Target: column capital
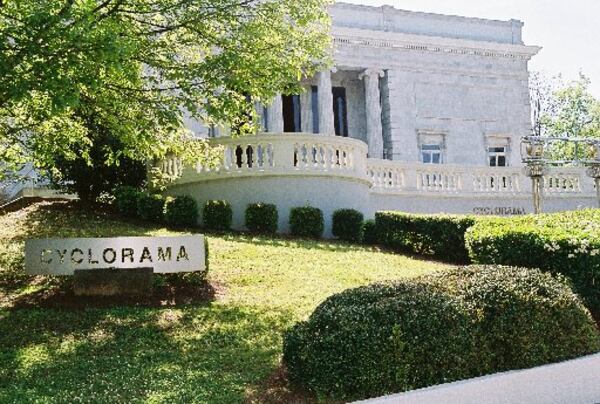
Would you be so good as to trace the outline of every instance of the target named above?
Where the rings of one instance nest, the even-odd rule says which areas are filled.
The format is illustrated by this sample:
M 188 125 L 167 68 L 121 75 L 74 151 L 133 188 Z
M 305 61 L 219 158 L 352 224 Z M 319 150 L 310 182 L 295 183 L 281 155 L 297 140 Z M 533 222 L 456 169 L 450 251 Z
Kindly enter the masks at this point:
M 374 78 L 372 77 L 377 76 L 382 79 L 385 75 L 385 74 L 384 70 L 380 69 L 372 68 L 368 68 L 363 71 L 363 72 L 359 74 L 359 79 L 362 80 L 366 77 Z

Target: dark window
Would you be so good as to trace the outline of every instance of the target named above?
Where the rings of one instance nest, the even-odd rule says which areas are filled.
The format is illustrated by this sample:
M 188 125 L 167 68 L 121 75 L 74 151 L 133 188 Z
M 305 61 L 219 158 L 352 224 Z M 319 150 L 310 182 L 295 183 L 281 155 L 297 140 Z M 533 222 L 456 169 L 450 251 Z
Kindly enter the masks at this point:
M 318 91 L 318 87 L 316 86 L 312 86 L 311 89 L 311 97 L 312 117 L 313 129 L 313 133 L 319 133 L 319 106 Z
M 301 132 L 301 112 L 300 95 L 293 95 L 291 96 L 283 96 L 283 106 L 284 128 L 284 132 Z
M 347 106 L 346 89 L 342 87 L 332 87 L 333 95 L 333 102 L 334 116 L 335 134 L 338 136 L 348 137 L 347 112 Z
M 491 167 L 503 167 L 507 166 L 506 153 L 506 147 L 488 147 L 489 162 Z

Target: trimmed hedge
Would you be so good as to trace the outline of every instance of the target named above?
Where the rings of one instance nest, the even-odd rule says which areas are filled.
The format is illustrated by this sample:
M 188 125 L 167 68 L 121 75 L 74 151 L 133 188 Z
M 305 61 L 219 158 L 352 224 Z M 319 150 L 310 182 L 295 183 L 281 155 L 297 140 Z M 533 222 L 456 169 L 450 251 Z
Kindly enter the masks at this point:
M 564 280 L 537 270 L 502 267 L 466 267 L 417 279 L 374 285 L 348 290 L 329 298 L 317 308 L 307 321 L 299 323 L 285 333 L 283 357 L 291 382 L 322 395 L 341 400 L 364 399 L 507 370 L 531 367 L 593 353 L 600 350 L 600 335 L 589 313 Z
M 470 216 L 438 215 L 419 215 L 396 212 L 376 212 L 376 224 L 379 242 L 388 247 L 405 252 L 432 256 L 456 262 L 469 263 L 469 255 L 465 245 L 465 231 L 476 223 L 476 219 Z
M 596 314 L 600 314 L 600 210 L 585 210 L 579 211 L 512 218 L 492 219 L 478 223 L 467 232 L 466 244 L 473 262 L 484 264 L 500 264 L 539 268 L 546 271 L 566 275 L 572 282 L 575 289 L 584 299 L 589 308 Z
M 164 216 L 166 223 L 174 226 L 191 227 L 196 226 L 198 221 L 198 209 L 196 201 L 191 196 L 175 196 L 177 197 L 167 198 L 164 210 Z
M 277 208 L 274 204 L 256 203 L 248 205 L 248 206 L 245 212 L 245 225 L 248 230 L 254 233 L 263 234 L 273 234 L 277 232 L 279 216 Z
M 137 203 L 137 212 L 138 216 L 144 220 L 155 222 L 163 222 L 165 201 L 164 197 L 158 194 L 150 194 L 144 193 L 139 196 Z
M 374 245 L 378 243 L 378 237 L 376 224 L 374 220 L 368 220 L 364 222 L 363 229 L 363 242 L 368 245 Z
M 204 206 L 203 211 L 203 227 L 209 230 L 224 231 L 231 229 L 233 212 L 229 202 L 222 200 L 208 200 Z
M 295 236 L 302 237 L 313 238 L 317 239 L 321 238 L 324 230 L 324 220 L 322 211 L 320 209 L 308 206 L 291 208 L 289 219 L 291 234 Z
M 136 217 L 138 214 L 138 200 L 143 193 L 135 187 L 127 186 L 122 186 L 117 188 L 116 188 L 114 192 L 115 202 L 114 202 L 117 209 L 121 214 L 127 217 Z
M 342 209 L 334 211 L 332 218 L 332 234 L 336 237 L 341 240 L 352 242 L 361 242 L 363 238 L 363 224 L 364 218 L 362 213 L 353 209 Z

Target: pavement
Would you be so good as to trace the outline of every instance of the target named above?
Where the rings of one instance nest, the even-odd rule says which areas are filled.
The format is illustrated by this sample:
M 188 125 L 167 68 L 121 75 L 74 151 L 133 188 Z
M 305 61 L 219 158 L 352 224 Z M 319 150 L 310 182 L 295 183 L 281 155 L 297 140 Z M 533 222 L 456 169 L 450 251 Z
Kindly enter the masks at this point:
M 360 403 L 377 404 L 455 404 L 515 404 L 519 403 L 536 404 L 600 404 L 600 353 L 570 361 L 524 370 L 506 372 L 432 387 L 364 401 Z

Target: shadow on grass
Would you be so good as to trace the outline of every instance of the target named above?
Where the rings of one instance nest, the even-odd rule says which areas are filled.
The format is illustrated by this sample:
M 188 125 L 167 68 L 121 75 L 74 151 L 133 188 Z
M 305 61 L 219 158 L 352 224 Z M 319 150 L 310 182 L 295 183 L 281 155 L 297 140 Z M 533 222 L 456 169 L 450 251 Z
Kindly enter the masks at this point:
M 292 316 L 288 313 L 214 304 L 203 307 L 187 307 L 175 310 L 144 308 L 90 309 L 83 311 L 72 311 L 41 309 L 0 311 L 0 402 L 17 402 L 25 397 L 32 401 L 74 402 L 80 400 L 102 402 L 156 401 L 167 402 L 213 402 L 218 403 L 243 402 L 246 398 L 248 386 L 258 385 L 272 373 L 280 351 L 281 341 L 280 332 L 291 324 Z
M 77 310 L 92 308 L 131 307 L 176 307 L 184 305 L 206 305 L 214 301 L 217 295 L 224 295 L 224 287 L 216 283 L 205 282 L 199 285 L 164 285 L 154 288 L 153 294 L 149 296 L 87 297 L 78 296 L 73 293 L 72 279 L 64 279 L 41 288 L 32 292 L 19 294 L 14 297 L 7 297 L 5 304 L 9 309 L 46 308 Z

